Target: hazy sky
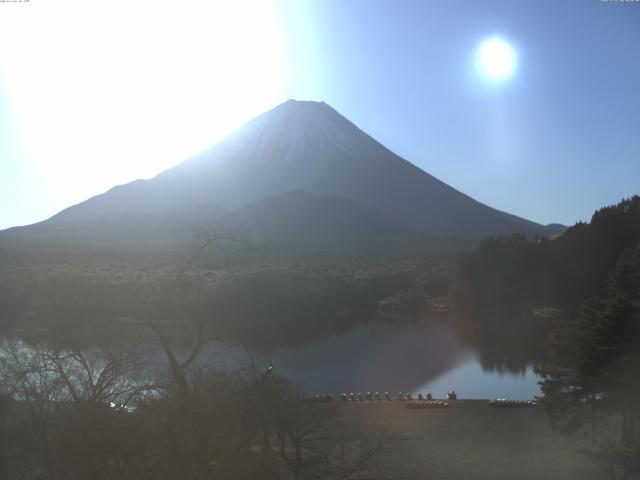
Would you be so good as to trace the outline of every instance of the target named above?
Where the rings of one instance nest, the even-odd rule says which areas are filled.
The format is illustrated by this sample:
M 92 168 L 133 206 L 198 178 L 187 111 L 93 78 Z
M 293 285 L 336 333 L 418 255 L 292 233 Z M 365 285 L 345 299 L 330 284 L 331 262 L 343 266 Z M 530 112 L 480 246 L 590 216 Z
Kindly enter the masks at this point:
M 271 1 L 54 1 L 32 0 L 27 3 L 0 3 L 0 228 L 38 221 L 117 184 L 149 177 L 188 157 L 254 116 L 289 98 L 324 100 L 392 150 L 447 183 L 486 204 L 542 223 L 587 220 L 595 209 L 640 192 L 640 3 L 593 0 L 467 1 L 277 0 Z M 496 82 L 479 72 L 475 56 L 482 40 L 496 36 L 511 44 L 517 57 L 517 67 L 508 79 Z

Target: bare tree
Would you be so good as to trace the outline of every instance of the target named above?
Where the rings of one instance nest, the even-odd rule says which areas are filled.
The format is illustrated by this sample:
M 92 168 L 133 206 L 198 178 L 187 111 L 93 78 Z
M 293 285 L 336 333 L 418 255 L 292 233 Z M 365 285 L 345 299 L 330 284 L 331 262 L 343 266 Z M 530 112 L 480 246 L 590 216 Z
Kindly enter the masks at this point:
M 144 381 L 144 355 L 137 349 L 114 348 L 83 351 L 67 348 L 61 349 L 41 344 L 30 345 L 18 342 L 0 351 L 3 391 L 16 405 L 15 410 L 21 438 L 16 442 L 23 452 L 33 462 L 22 462 L 18 478 L 42 477 L 50 479 L 67 478 L 112 478 L 114 469 L 123 469 L 131 436 L 125 433 L 131 418 L 127 416 L 133 404 L 139 402 L 157 387 Z

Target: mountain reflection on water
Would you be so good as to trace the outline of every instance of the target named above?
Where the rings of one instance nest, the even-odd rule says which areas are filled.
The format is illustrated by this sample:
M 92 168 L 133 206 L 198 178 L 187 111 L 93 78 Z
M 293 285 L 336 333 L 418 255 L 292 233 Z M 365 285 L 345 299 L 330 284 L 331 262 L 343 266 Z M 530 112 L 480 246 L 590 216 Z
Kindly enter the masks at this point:
M 453 387 L 461 398 L 484 398 L 499 397 L 519 399 L 529 399 L 538 394 L 537 378 L 530 367 L 519 373 L 502 372 L 483 368 L 479 359 L 469 348 L 462 345 L 445 325 L 399 325 L 393 326 L 374 323 L 303 347 L 284 350 L 262 359 L 272 363 L 276 372 L 287 377 L 308 393 L 375 392 L 430 392 L 437 397 L 441 397 Z
M 452 387 L 461 398 L 497 398 L 529 399 L 539 394 L 538 379 L 530 366 L 517 369 L 505 367 L 504 356 L 507 352 L 490 350 L 484 351 L 465 345 L 446 323 L 411 323 L 393 324 L 373 322 L 368 325 L 357 328 L 296 347 L 287 348 L 267 354 L 247 351 L 244 347 L 214 340 L 200 354 L 195 365 L 201 367 L 208 365 L 230 370 L 250 366 L 250 353 L 256 368 L 261 370 L 271 363 L 276 373 L 285 377 L 307 394 L 325 393 L 390 392 L 432 393 L 436 398 L 442 398 Z M 108 342 L 128 348 L 141 349 L 148 352 L 151 363 L 163 369 L 167 358 L 156 343 L 148 338 L 140 342 Z M 0 344 L 3 349 L 15 345 L 28 350 L 30 342 L 17 339 L 2 338 Z M 180 344 L 178 335 L 174 348 L 180 358 L 189 354 L 188 342 Z M 80 347 L 86 351 L 101 349 L 99 345 Z M 525 365 L 520 357 L 515 365 Z

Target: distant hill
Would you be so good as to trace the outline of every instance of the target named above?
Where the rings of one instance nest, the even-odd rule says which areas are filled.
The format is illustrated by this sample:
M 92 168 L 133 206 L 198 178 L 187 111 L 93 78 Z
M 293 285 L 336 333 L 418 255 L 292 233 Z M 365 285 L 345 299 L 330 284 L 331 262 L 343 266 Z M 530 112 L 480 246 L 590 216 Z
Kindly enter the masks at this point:
M 187 244 L 201 223 L 241 231 L 264 238 L 313 242 L 346 243 L 395 241 L 402 237 L 413 239 L 423 236 L 442 239 L 453 238 L 475 241 L 487 235 L 523 233 L 529 236 L 557 234 L 556 226 L 544 226 L 484 205 L 445 184 L 387 149 L 325 103 L 290 101 L 259 116 L 216 145 L 149 180 L 139 180 L 113 188 L 107 192 L 70 207 L 41 223 L 0 232 L 0 248 L 15 245 L 43 248 L 54 244 L 81 245 L 87 248 L 161 248 Z
M 551 236 L 557 236 L 565 232 L 568 228 L 567 226 L 562 224 L 557 223 L 554 223 L 546 225 L 546 230 L 548 235 Z

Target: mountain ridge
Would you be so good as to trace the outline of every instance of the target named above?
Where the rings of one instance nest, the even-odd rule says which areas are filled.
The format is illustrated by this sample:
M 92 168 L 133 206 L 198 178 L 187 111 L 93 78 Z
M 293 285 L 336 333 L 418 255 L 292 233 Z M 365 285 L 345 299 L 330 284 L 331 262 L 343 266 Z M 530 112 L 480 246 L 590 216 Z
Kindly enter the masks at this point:
M 186 223 L 216 218 L 222 212 L 230 212 L 290 191 L 300 191 L 351 199 L 423 235 L 443 237 L 456 237 L 476 240 L 488 235 L 523 233 L 530 236 L 556 233 L 556 229 L 547 227 L 485 205 L 448 185 L 389 150 L 326 103 L 290 100 L 256 117 L 213 146 L 148 180 L 138 180 L 118 186 L 62 211 L 41 223 L 82 222 L 112 219 L 124 215 L 180 217 Z M 191 214 L 197 209 L 200 215 Z

